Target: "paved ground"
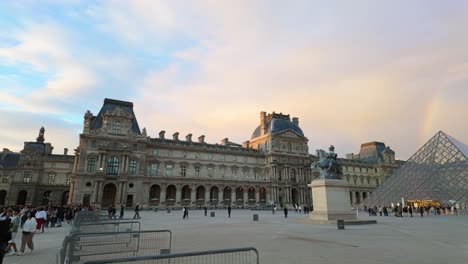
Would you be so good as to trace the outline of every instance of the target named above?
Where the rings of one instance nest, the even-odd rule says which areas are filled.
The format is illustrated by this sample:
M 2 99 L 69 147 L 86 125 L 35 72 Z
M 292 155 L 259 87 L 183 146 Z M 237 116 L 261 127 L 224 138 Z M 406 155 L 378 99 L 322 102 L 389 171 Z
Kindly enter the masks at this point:
M 254 246 L 259 250 L 261 263 L 378 263 L 405 263 L 464 264 L 468 263 L 468 216 L 432 216 L 421 219 L 417 217 L 411 218 L 377 217 L 378 225 L 354 226 L 347 226 L 345 230 L 337 230 L 336 225 L 316 225 L 303 223 L 306 216 L 292 212 L 286 220 L 282 214 L 272 215 L 270 211 L 254 212 L 259 213 L 260 221 L 256 222 L 252 221 L 253 211 L 243 210 L 232 210 L 232 217 L 228 220 L 226 211 L 216 210 L 216 217 L 204 217 L 202 211 L 190 210 L 190 219 L 183 220 L 181 211 L 174 211 L 169 214 L 165 212 L 142 212 L 142 229 L 169 229 L 173 231 L 173 252 L 228 248 L 233 247 Z M 58 249 L 69 228 L 55 228 L 44 234 L 36 235 L 34 239 L 36 247 L 34 253 L 23 256 L 7 256 L 4 263 L 23 263 L 28 264 L 55 263 Z M 366 215 L 359 219 L 369 219 Z M 131 212 L 126 213 L 131 216 Z

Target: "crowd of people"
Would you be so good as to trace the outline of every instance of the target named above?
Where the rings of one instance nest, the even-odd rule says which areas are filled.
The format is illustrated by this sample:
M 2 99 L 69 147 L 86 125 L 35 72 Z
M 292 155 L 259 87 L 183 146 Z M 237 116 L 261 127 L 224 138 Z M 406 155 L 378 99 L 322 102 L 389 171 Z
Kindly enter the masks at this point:
M 364 210 L 371 216 L 388 216 L 392 214 L 396 217 L 413 217 L 413 215 L 422 217 L 432 215 L 455 215 L 462 214 L 459 209 L 455 206 L 421 206 L 417 207 L 413 206 L 400 206 L 398 205 L 393 207 L 387 206 L 380 206 L 368 207 L 364 206 Z
M 26 253 L 32 253 L 34 250 L 34 235 L 43 233 L 50 228 L 60 228 L 65 221 L 70 225 L 77 211 L 82 211 L 93 210 L 93 208 L 85 206 L 60 206 L 56 205 L 42 206 L 33 206 L 35 205 L 23 206 L 19 206 L 0 207 L 0 264 L 3 264 L 3 259 L 6 254 L 11 255 L 22 255 Z M 17 243 L 17 242 L 19 242 L 19 249 Z M 28 247 L 28 252 L 25 251 Z

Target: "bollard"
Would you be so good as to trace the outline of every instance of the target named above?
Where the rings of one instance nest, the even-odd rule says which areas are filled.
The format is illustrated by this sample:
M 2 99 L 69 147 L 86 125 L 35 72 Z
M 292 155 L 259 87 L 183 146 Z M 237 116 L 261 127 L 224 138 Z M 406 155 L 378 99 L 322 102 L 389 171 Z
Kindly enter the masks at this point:
M 259 217 L 258 214 L 253 214 L 253 221 L 258 221 Z
M 337 224 L 338 230 L 343 230 L 345 229 L 344 220 L 337 220 Z
M 215 217 L 215 212 L 210 212 L 210 216 L 212 217 Z

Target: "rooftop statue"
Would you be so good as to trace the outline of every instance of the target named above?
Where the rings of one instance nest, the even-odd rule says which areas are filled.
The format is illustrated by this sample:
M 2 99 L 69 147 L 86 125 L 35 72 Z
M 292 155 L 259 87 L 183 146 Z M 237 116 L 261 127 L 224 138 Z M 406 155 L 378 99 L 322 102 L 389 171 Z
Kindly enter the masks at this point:
M 332 144 L 329 148 L 329 153 L 321 149 L 316 150 L 317 155 L 319 159 L 318 161 L 312 164 L 312 168 L 319 169 L 320 171 L 320 179 L 341 179 L 342 175 L 341 165 L 339 163 L 337 159 L 337 155 L 334 151 L 334 147 Z

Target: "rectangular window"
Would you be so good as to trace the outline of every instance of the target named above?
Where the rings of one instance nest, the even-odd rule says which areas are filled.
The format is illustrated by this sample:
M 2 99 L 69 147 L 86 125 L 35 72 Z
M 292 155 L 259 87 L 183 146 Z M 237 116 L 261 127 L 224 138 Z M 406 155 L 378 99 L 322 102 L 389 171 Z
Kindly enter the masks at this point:
M 213 169 L 215 168 L 211 167 L 208 167 L 208 176 L 211 177 L 213 176 Z
M 165 176 L 172 176 L 172 170 L 173 166 L 171 165 L 166 165 Z
M 88 157 L 87 168 L 87 172 L 90 173 L 95 171 L 96 159 L 97 158 L 93 156 L 89 156 L 91 157 Z
M 55 182 L 55 173 L 51 172 L 50 174 L 49 172 L 48 179 L 48 184 L 54 184 Z
M 181 176 L 184 177 L 186 176 L 186 168 L 188 168 L 184 165 L 182 165 L 181 168 Z
M 154 148 L 152 151 L 152 155 L 155 156 L 159 155 L 158 154 L 158 149 Z
M 208 159 L 211 160 L 213 159 L 213 154 L 208 154 Z
M 31 171 L 24 171 L 23 178 L 23 183 L 30 183 L 31 179 L 32 173 Z
M 130 175 L 136 175 L 137 173 L 137 161 L 135 160 L 130 160 L 129 168 L 130 172 Z
M 70 185 L 71 181 L 71 176 L 69 175 L 67 175 L 66 184 L 69 185 Z
M 151 164 L 150 165 L 150 173 L 149 171 L 150 176 L 156 176 L 157 174 L 157 164 L 153 163 Z
M 225 159 L 225 155 L 220 155 L 220 160 L 224 161 Z
M 226 168 L 225 170 L 225 168 L 221 168 L 221 177 L 224 177 L 225 175 Z
M 233 166 L 232 171 L 233 176 L 237 176 L 237 169 L 238 168 L 234 167 Z
M 195 166 L 195 172 L 197 177 L 200 176 L 200 166 Z
M 91 196 L 90 194 L 84 194 L 83 199 L 83 205 L 89 205 Z

